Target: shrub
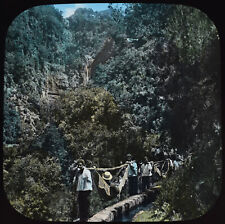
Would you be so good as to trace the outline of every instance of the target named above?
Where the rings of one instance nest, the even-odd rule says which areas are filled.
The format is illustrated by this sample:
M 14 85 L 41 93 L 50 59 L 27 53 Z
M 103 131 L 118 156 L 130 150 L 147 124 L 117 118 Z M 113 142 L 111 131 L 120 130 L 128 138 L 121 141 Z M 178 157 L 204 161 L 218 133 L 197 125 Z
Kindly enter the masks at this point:
M 4 159 L 4 188 L 11 205 L 19 212 L 27 217 L 37 220 L 69 221 L 71 210 L 72 196 L 70 191 L 63 185 L 61 177 L 61 169 L 59 163 L 56 158 L 49 156 L 44 156 L 38 153 L 31 154 L 28 154 L 21 158 L 21 156 L 15 157 L 12 156 Z

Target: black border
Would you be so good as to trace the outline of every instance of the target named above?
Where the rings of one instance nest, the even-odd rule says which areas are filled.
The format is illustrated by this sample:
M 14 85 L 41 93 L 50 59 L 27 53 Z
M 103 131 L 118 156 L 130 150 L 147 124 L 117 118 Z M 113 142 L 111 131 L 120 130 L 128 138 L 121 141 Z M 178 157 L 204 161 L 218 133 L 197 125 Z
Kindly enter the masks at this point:
M 1 112 L 0 116 L 3 117 L 3 95 L 4 67 L 3 69 L 4 61 L 4 46 L 5 38 L 7 34 L 7 30 L 14 18 L 19 14 L 25 10 L 34 6 L 48 4 L 55 4 L 78 3 L 107 3 L 111 2 L 118 3 L 129 2 L 158 3 L 181 4 L 194 7 L 199 9 L 206 14 L 212 20 L 216 26 L 220 37 L 221 51 L 221 82 L 222 94 L 221 98 L 222 104 L 222 109 L 221 113 L 222 121 L 223 155 L 223 162 L 222 185 L 222 190 L 221 194 L 213 207 L 203 216 L 197 219 L 188 221 L 174 222 L 177 223 L 194 223 L 192 224 L 201 223 L 225 223 L 225 203 L 224 188 L 225 190 L 224 181 L 224 164 L 225 160 L 224 145 L 224 123 L 225 119 L 223 115 L 225 116 L 224 104 L 225 100 L 224 86 L 225 82 L 224 75 L 224 48 L 225 50 L 224 41 L 224 24 L 222 21 L 222 16 L 224 12 L 223 2 L 216 3 L 211 1 L 181 0 L 183 1 L 164 0 L 158 1 L 154 0 L 142 1 L 122 1 L 98 0 L 100 1 L 92 0 L 87 1 L 83 0 L 16 0 L 1 0 L 0 6 L 1 10 L 0 17 L 1 21 L 0 32 L 0 39 L 1 37 L 0 46 L 0 50 L 1 54 L 0 61 L 0 80 L 1 86 L 0 90 L 1 92 L 0 96 L 1 104 Z M 9 203 L 8 199 L 4 193 L 3 188 L 2 177 L 1 179 L 1 215 L 2 213 L 1 219 L 6 223 L 13 223 L 13 222 L 26 224 L 35 223 L 56 223 L 58 222 L 38 221 L 32 220 L 22 215 L 15 210 Z M 1 165 L 3 164 L 2 157 L 3 157 L 2 150 L 1 151 Z M 2 118 L 0 124 L 1 128 L 3 124 Z M 2 128 L 1 129 L 1 143 L 2 141 Z M 68 222 L 59 222 L 62 223 L 70 223 Z M 1 175 L 3 169 L 1 167 Z M 159 223 L 158 221 L 153 223 Z

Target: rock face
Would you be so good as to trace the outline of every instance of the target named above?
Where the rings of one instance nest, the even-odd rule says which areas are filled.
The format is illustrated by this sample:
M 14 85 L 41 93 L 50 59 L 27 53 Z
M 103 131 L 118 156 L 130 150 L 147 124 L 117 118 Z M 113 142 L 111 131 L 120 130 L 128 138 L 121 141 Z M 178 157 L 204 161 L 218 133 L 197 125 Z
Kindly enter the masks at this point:
M 111 222 L 115 220 L 118 217 L 127 212 L 133 208 L 141 204 L 152 197 L 154 192 L 152 189 L 151 191 L 137 195 L 132 196 L 111 206 L 110 206 L 99 212 L 93 216 L 87 221 L 91 222 Z
M 22 140 L 27 139 L 31 139 L 35 138 L 40 134 L 40 130 L 43 130 L 45 126 L 49 121 L 50 111 L 54 106 L 58 98 L 60 93 L 64 91 L 69 89 L 73 89 L 79 86 L 80 82 L 78 79 L 79 74 L 75 72 L 73 77 L 69 76 L 64 73 L 65 67 L 64 69 L 60 67 L 58 71 L 55 72 L 50 70 L 50 68 L 46 65 L 44 71 L 43 69 L 43 74 L 33 74 L 34 80 L 28 80 L 21 86 L 15 84 L 13 88 L 8 88 L 5 85 L 5 92 L 6 92 L 4 113 L 6 118 L 3 129 L 4 129 L 4 144 L 13 143 L 11 144 L 17 143 L 19 138 Z M 31 84 L 33 83 L 35 87 L 32 91 L 27 92 L 23 91 L 27 82 Z
M 40 113 L 40 107 L 38 103 L 35 99 L 29 98 L 28 96 L 18 93 L 11 95 L 11 97 L 7 100 L 13 105 L 16 112 L 15 112 L 19 117 L 19 123 L 17 122 L 20 128 L 20 137 L 24 139 L 32 138 L 36 136 L 38 127 L 40 122 L 40 116 L 39 111 Z M 13 118 L 15 115 L 11 113 L 7 116 L 6 114 L 7 119 Z M 5 130 L 10 127 L 5 122 L 4 126 Z

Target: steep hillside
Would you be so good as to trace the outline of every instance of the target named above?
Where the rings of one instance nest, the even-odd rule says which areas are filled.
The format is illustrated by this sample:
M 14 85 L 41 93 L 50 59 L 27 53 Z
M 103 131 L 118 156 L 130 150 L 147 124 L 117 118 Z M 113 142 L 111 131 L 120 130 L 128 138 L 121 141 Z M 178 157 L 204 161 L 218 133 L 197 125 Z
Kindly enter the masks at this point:
M 96 55 L 100 51 L 107 39 L 107 30 L 110 26 L 106 22 L 110 20 L 110 17 L 104 16 L 104 21 L 101 21 L 103 17 L 101 13 L 94 13 L 92 10 L 82 9 L 77 10 L 75 14 L 67 20 L 63 19 L 62 15 L 52 6 L 40 6 L 29 9 L 18 16 L 9 27 L 6 42 L 5 79 L 4 91 L 5 95 L 5 109 L 6 113 L 10 113 L 7 104 L 11 103 L 10 110 L 13 113 L 19 113 L 21 118 L 20 121 L 24 131 L 30 124 L 32 127 L 28 134 L 20 132 L 16 134 L 14 130 L 9 133 L 9 130 L 4 136 L 4 141 L 10 143 L 17 143 L 19 136 L 31 138 L 38 135 L 40 131 L 37 126 L 42 119 L 46 124 L 49 115 L 47 112 L 56 98 L 60 91 L 62 91 L 76 88 L 86 82 L 88 58 L 92 57 L 94 59 Z M 11 126 L 10 119 L 8 119 L 6 126 Z
M 6 41 L 4 85 L 4 120 L 3 133 L 4 155 L 4 187 L 11 204 L 20 212 L 31 218 L 58 221 L 70 221 L 77 217 L 76 195 L 73 190 L 72 177 L 68 170 L 73 160 L 82 157 L 91 165 L 110 167 L 124 162 L 126 153 L 132 153 L 139 164 L 146 154 L 152 161 L 183 158 L 189 158 L 187 165 L 169 179 L 165 179 L 155 206 L 159 208 L 166 201 L 169 205 L 168 217 L 173 214 L 169 212 L 176 211 L 184 219 L 197 217 L 203 214 L 213 205 L 221 190 L 222 149 L 221 134 L 220 40 L 216 27 L 206 15 L 197 9 L 180 5 L 148 4 L 126 4 L 125 12 L 111 4 L 109 10 L 98 12 L 83 8 L 77 9 L 73 15 L 66 19 L 52 6 L 41 6 L 32 8 L 19 15 L 9 28 Z M 91 210 L 93 214 L 114 201 L 107 202 L 99 198 L 94 190 Z M 192 207 L 188 206 L 191 201 Z

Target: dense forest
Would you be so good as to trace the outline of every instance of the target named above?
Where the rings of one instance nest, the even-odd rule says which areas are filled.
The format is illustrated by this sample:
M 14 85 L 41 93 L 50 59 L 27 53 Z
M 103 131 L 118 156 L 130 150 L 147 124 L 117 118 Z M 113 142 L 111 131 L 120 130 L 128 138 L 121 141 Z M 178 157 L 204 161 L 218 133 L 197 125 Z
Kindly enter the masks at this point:
M 195 8 L 181 5 L 125 3 L 123 9 L 111 3 L 108 10 L 96 12 L 91 9 L 78 8 L 73 15 L 65 19 L 60 11 L 49 5 L 31 8 L 18 15 L 9 27 L 5 44 L 4 82 L 3 171 L 4 190 L 11 205 L 19 212 L 31 219 L 55 221 L 70 221 L 77 217 L 76 197 L 68 168 L 76 158 L 84 158 L 87 162 L 87 166 L 112 167 L 124 162 L 126 153 L 130 152 L 139 163 L 146 155 L 153 161 L 161 160 L 166 155 L 172 158 L 177 153 L 183 158 L 189 158 L 188 163 L 162 182 L 162 188 L 155 203 L 158 213 L 154 221 L 159 221 L 172 216 L 174 220 L 196 218 L 206 213 L 215 203 L 221 191 L 222 148 L 221 137 L 221 120 L 220 41 L 216 27 L 206 14 Z M 91 215 L 112 203 L 102 200 L 94 190 L 92 198 Z M 159 212 L 167 202 L 166 216 Z

